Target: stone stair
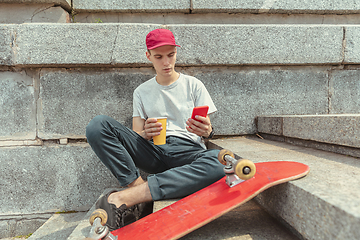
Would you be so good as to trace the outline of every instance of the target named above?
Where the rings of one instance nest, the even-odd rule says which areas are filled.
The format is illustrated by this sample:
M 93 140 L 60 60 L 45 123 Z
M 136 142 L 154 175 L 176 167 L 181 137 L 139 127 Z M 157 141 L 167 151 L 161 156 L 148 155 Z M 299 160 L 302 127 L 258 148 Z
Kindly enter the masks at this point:
M 340 114 L 336 115 L 302 115 L 261 116 L 257 118 L 257 125 L 259 133 L 256 137 L 245 137 L 222 139 L 211 141 L 211 148 L 226 148 L 234 151 L 237 155 L 257 162 L 277 160 L 289 160 L 301 162 L 310 166 L 311 171 L 307 177 L 285 184 L 271 188 L 258 196 L 255 200 L 270 213 L 304 239 L 360 239 L 359 225 L 360 221 L 360 189 L 358 183 L 360 179 L 359 142 L 358 126 L 360 114 Z
M 182 239 L 209 239 L 210 235 L 214 239 L 226 239 L 230 236 L 235 239 L 359 239 L 360 233 L 358 228 L 360 221 L 360 194 L 358 182 L 360 181 L 360 162 L 358 158 L 302 146 L 298 146 L 285 142 L 263 139 L 256 136 L 246 136 L 242 137 L 235 137 L 215 139 L 209 144 L 210 148 L 228 148 L 238 156 L 257 162 L 286 160 L 302 162 L 310 166 L 311 170 L 306 177 L 270 188 L 256 197 L 255 201 L 251 201 L 187 236 Z M 79 239 L 86 236 L 89 229 L 88 215 L 95 209 L 91 209 L 87 215 L 68 239 Z M 155 211 L 160 209 L 175 201 L 159 201 L 155 203 Z M 270 213 L 271 217 L 266 214 Z
M 71 229 L 84 212 L 89 210 L 104 189 L 118 186 L 117 182 L 92 152 L 85 139 L 85 126 L 97 114 L 107 114 L 131 128 L 131 99 L 134 88 L 155 74 L 145 55 L 144 37 L 152 28 L 165 27 L 172 30 L 181 47 L 178 53 L 177 70 L 203 80 L 219 111 L 211 117 L 219 139 L 212 141 L 211 147 L 228 148 L 238 155 L 255 161 L 280 160 L 294 160 L 307 162 L 312 170 L 308 177 L 268 190 L 247 205 L 226 217 L 239 219 L 240 226 L 231 225 L 230 237 L 241 239 L 276 239 L 277 231 L 264 230 L 269 236 L 261 235 L 261 227 L 257 233 L 249 232 L 260 227 L 255 224 L 241 228 L 242 218 L 250 221 L 252 213 L 260 218 L 271 219 L 264 226 L 273 221 L 263 208 L 281 223 L 279 233 L 285 231 L 282 226 L 290 229 L 298 238 L 313 239 L 359 239 L 359 232 L 353 227 L 359 223 L 358 196 L 358 160 L 359 156 L 358 123 L 360 104 L 360 47 L 360 5 L 352 0 L 311 1 L 205 1 L 201 0 L 151 1 L 73 0 L 0 0 L 0 139 L 0 193 L 4 197 L 0 199 L 0 238 L 27 234 L 33 232 L 53 215 L 47 225 L 58 225 L 60 231 Z M 193 237 L 211 236 L 214 228 L 211 224 L 208 232 L 198 230 Z M 54 212 L 77 212 L 72 218 Z M 225 136 L 244 136 L 251 137 L 225 138 Z M 54 222 L 61 219 L 67 224 Z M 290 239 L 286 233 L 282 239 Z M 253 138 L 256 133 L 262 138 Z M 351 176 L 344 181 L 342 176 Z
M 68 237 L 80 223 L 84 218 L 87 212 L 78 212 L 74 213 L 61 213 L 55 214 L 50 218 L 33 234 L 27 240 L 33 240 L 37 239 L 46 240 L 63 239 L 67 239 Z
M 304 178 L 270 188 L 254 199 L 273 216 L 299 236 L 304 239 L 359 239 L 360 233 L 358 228 L 360 221 L 359 195 L 360 162 L 358 158 L 338 154 L 300 146 L 297 146 L 287 143 L 268 140 L 257 137 L 241 137 L 237 138 L 219 139 L 212 141 L 213 147 L 230 149 L 240 156 L 251 160 L 257 162 L 285 160 L 302 162 L 310 166 L 310 173 Z
M 360 114 L 329 114 L 325 115 L 294 115 L 272 116 L 261 116 L 257 118 L 258 131 L 264 138 L 291 143 L 297 145 L 314 148 L 356 157 L 360 158 L 360 130 Z
M 226 239 L 230 236 L 236 239 L 360 239 L 359 225 L 360 221 L 360 188 L 358 184 L 360 180 L 360 163 L 359 158 L 350 156 L 358 145 L 358 135 L 353 131 L 358 124 L 359 114 L 352 115 L 282 116 L 274 116 L 258 117 L 259 136 L 250 136 L 221 138 L 213 140 L 209 143 L 209 148 L 228 149 L 232 151 L 238 156 L 257 162 L 286 160 L 302 162 L 310 166 L 311 170 L 306 177 L 270 188 L 256 197 L 254 201 L 242 206 L 187 236 L 182 239 L 207 239 L 212 236 L 216 239 Z M 83 221 L 70 236 L 69 240 L 85 237 L 89 229 L 88 215 L 95 209 L 91 209 Z M 323 146 L 327 145 L 336 151 L 336 147 L 350 150 L 341 154 L 317 149 L 320 142 Z M 159 201 L 155 203 L 155 212 L 175 201 Z M 276 136 L 279 141 L 263 139 L 262 135 L 269 138 Z M 277 238 L 268 238 L 274 236 L 272 223 L 278 231 L 275 231 Z M 307 146 L 300 146 L 302 141 L 307 141 Z M 268 216 L 263 209 L 270 213 L 272 217 Z M 268 226 L 272 226 L 259 228 L 255 225 Z M 282 228 L 281 224 L 289 230 Z M 296 141 L 288 139 L 298 139 Z

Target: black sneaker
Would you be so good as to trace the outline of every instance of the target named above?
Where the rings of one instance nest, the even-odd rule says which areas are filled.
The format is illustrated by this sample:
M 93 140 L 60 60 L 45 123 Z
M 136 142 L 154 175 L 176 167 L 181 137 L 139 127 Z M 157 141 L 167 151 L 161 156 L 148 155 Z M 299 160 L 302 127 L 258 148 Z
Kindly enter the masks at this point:
M 153 213 L 153 208 L 154 202 L 152 201 L 150 202 L 146 202 L 138 204 L 130 208 L 134 213 L 135 217 L 136 215 L 136 220 L 138 220 L 152 213 Z
M 137 220 L 136 216 L 132 210 L 128 208 L 127 207 L 124 203 L 123 205 L 116 209 L 116 211 L 117 217 L 116 215 L 118 225 L 116 229 L 118 229 L 134 222 Z M 111 229 L 110 231 L 112 231 Z
M 147 202 L 138 204 L 139 209 L 140 213 L 139 218 L 140 219 L 152 213 L 153 213 L 153 211 L 154 201 L 150 201 L 152 202 Z
M 115 205 L 108 202 L 108 198 L 111 193 L 115 192 L 117 191 L 112 191 L 106 194 L 97 201 L 95 205 L 97 209 L 102 209 L 106 211 L 108 216 L 107 222 L 106 222 L 105 226 L 108 226 L 110 231 L 112 231 L 118 229 L 134 222 L 138 219 L 138 218 L 132 209 L 127 207 L 125 204 L 121 205 L 118 209 Z

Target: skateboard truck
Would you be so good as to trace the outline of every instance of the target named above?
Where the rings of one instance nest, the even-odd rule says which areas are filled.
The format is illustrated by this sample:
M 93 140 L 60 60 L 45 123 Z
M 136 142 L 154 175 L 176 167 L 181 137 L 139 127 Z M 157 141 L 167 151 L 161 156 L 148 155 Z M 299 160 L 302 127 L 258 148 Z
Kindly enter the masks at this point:
M 225 164 L 224 171 L 226 175 L 226 184 L 230 187 L 232 187 L 240 183 L 253 177 L 256 171 L 256 168 L 254 163 L 249 160 L 245 159 L 236 160 L 234 155 L 231 151 L 224 149 L 219 152 L 218 157 L 218 159 L 224 166 Z
M 226 177 L 226 184 L 230 187 L 232 187 L 246 180 L 241 179 L 236 175 L 232 166 L 233 165 L 227 163 L 225 167 L 224 166 L 224 170 Z
M 107 221 L 108 216 L 107 215 L 106 211 L 102 209 L 96 209 L 91 215 L 89 220 L 91 225 L 92 225 L 89 238 L 99 240 L 97 239 L 106 240 L 118 240 L 117 236 L 113 236 L 110 232 L 108 227 L 104 225 Z

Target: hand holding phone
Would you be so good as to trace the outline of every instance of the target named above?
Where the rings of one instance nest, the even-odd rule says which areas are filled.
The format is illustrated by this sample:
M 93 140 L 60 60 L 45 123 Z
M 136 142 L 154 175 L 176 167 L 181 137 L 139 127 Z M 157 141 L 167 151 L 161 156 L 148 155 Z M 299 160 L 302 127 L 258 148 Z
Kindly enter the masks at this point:
M 205 119 L 204 122 L 195 118 L 197 116 L 201 116 L 204 118 L 208 117 L 207 116 L 209 107 L 207 106 L 200 106 L 194 108 L 192 114 L 191 119 L 190 119 L 185 123 L 189 126 L 186 127 L 188 131 L 195 134 L 199 136 L 207 136 L 206 131 L 207 133 L 208 129 L 207 125 L 211 124 L 210 123 L 209 120 Z
M 207 106 L 197 106 L 199 107 L 194 107 L 191 118 L 198 121 L 195 117 L 197 115 L 204 117 L 206 117 L 208 112 L 209 107 Z

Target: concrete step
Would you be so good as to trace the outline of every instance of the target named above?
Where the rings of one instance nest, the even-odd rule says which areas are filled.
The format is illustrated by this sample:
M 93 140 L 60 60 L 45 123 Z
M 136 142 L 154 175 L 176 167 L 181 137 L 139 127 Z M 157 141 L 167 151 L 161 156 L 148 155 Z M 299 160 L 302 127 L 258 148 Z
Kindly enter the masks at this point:
M 96 114 L 106 114 L 131 127 L 131 94 L 136 86 L 153 76 L 149 69 L 115 69 L 105 71 L 90 69 L 54 69 L 44 68 L 37 71 L 27 70 L 16 72 L 0 72 L 0 77 L 4 83 L 0 96 L 4 104 L 1 109 L 1 114 L 4 119 L 11 119 L 15 117 L 18 121 L 7 122 L 0 130 L 0 145 L 10 141 L 10 146 L 19 140 L 18 147 L 1 147 L 0 158 L 3 163 L 0 168 L 2 186 L 1 194 L 8 197 L 1 199 L 1 212 L 8 215 L 31 214 L 38 211 L 45 212 L 66 211 L 71 210 L 82 211 L 81 207 L 85 205 L 89 209 L 104 188 L 117 186 L 118 182 L 100 161 L 85 141 L 85 127 Z M 201 68 L 197 70 L 189 68 L 180 68 L 181 72 L 189 74 L 195 73 L 195 77 L 203 80 L 219 111 L 211 117 L 218 135 L 231 135 L 254 134 L 256 130 L 254 122 L 254 117 L 265 114 L 308 114 L 325 113 L 330 109 L 335 112 L 350 111 L 358 112 L 359 87 L 358 82 L 360 70 L 331 70 L 323 67 L 295 68 L 261 68 L 257 69 L 217 67 L 216 70 Z M 0 234 L 6 231 L 8 224 L 8 219 L 0 224 Z M 22 139 L 34 139 L 35 146 L 27 147 Z M 69 138 L 68 144 L 60 144 L 59 138 Z M 51 184 L 43 184 L 43 179 L 52 179 Z M 61 111 L 53 106 L 61 106 Z M 13 174 L 7 174 L 10 168 Z M 80 138 L 78 143 L 74 138 Z
M 85 216 L 86 212 L 76 212 L 74 213 L 65 213 L 55 214 L 43 225 L 33 234 L 27 240 L 47 240 L 66 239 L 73 231 L 79 223 Z
M 164 25 L 177 23 L 189 24 L 193 23 L 200 24 L 359 24 L 359 19 L 357 15 L 360 11 L 360 4 L 354 4 L 351 0 L 342 1 L 324 1 L 320 4 L 316 2 L 290 1 L 266 1 L 258 2 L 249 0 L 243 1 L 191 1 L 186 0 L 168 1 L 143 1 L 145 2 L 132 1 L 92 0 L 73 0 L 73 18 L 76 23 L 121 23 L 155 23 Z
M 311 147 L 357 157 L 360 157 L 360 114 L 328 114 L 324 115 L 289 115 L 267 116 L 261 116 L 257 118 L 257 128 L 260 135 L 266 138 Z M 336 104 L 339 100 L 335 97 L 332 101 Z
M 78 240 L 86 237 L 90 230 L 89 217 L 91 213 L 95 210 L 95 203 L 89 210 L 84 212 L 77 212 L 61 213 L 55 214 L 51 217 L 38 229 L 27 239 L 29 240 L 33 240 L 37 239 L 42 240 L 62 240 L 67 239 Z M 118 188 L 111 188 L 105 189 L 104 193 L 100 197 L 106 192 L 110 190 L 121 190 Z M 9 240 L 8 239 L 0 239 L 1 240 Z
M 0 4 L 20 4 L 28 6 L 32 5 L 43 4 L 47 4 L 55 6 L 60 6 L 69 11 L 71 10 L 71 0 L 0 0 Z
M 341 0 L 329 1 L 313 2 L 309 3 L 301 1 L 287 1 L 283 0 L 279 1 L 255 1 L 249 0 L 228 2 L 230 1 L 212 1 L 196 0 L 190 1 L 186 0 L 168 1 L 150 1 L 146 2 L 128 1 L 123 1 L 115 2 L 112 0 L 73 0 L 73 7 L 75 11 L 82 12 L 122 12 L 126 11 L 139 12 L 176 12 L 199 13 L 219 12 L 234 13 L 279 13 L 292 14 L 296 13 L 335 14 L 339 14 L 360 13 L 360 4 L 354 4 L 354 2 L 350 0 L 340 1 Z
M 71 11 L 71 0 L 0 0 L 0 24 L 14 24 L 47 22 L 50 23 L 70 23 L 71 19 L 70 15 Z
M 151 69 L 117 69 L 106 71 L 87 69 L 68 70 L 63 68 L 55 69 L 44 68 L 34 72 L 32 76 L 27 72 L 0 72 L 0 79 L 4 79 L 4 86 L 0 91 L 1 99 L 10 99 L 8 104 L 3 105 L 1 113 L 4 118 L 11 118 L 14 108 L 19 114 L 18 118 L 22 117 L 20 129 L 17 122 L 12 122 L 0 129 L 0 144 L 14 144 L 23 145 L 32 144 L 43 145 L 40 140 L 69 138 L 74 139 L 78 138 L 85 139 L 85 127 L 93 117 L 99 114 L 109 115 L 131 128 L 132 100 L 132 93 L 137 86 L 154 76 Z M 281 68 L 277 69 L 267 68 L 256 69 L 217 67 L 218 70 L 202 69 L 193 73 L 190 68 L 176 68 L 182 73 L 191 75 L 203 81 L 218 109 L 211 119 L 216 129 L 216 135 L 240 135 L 253 134 L 257 132 L 254 119 L 259 115 L 303 114 L 327 114 L 331 104 L 331 113 L 357 113 L 360 108 L 360 90 L 358 82 L 360 78 L 360 69 L 354 70 L 333 70 L 326 68 Z M 68 118 L 76 118 L 76 124 L 70 121 L 63 121 Z M 62 111 L 58 111 L 57 105 L 62 106 Z M 110 95 L 113 101 L 107 101 Z M 12 134 L 19 131 L 23 134 Z M 25 84 L 28 91 L 23 90 Z M 15 104 L 18 100 L 23 104 Z M 30 141 L 24 143 L 24 138 Z M 22 81 L 24 84 L 15 84 Z M 16 96 L 22 97 L 17 100 Z
M 282 142 L 277 142 L 251 137 L 219 139 L 211 141 L 210 146 L 214 148 L 226 148 L 232 150 L 238 155 L 258 162 L 276 160 L 293 160 L 308 164 L 311 168 L 310 174 L 305 178 L 271 188 L 257 197 L 256 201 L 282 223 L 288 227 L 301 238 L 310 239 L 359 239 L 360 233 L 356 226 L 360 223 L 360 191 L 358 183 L 360 179 L 360 162 L 358 158 L 350 157 L 303 147 L 295 146 Z M 257 229 L 255 225 L 250 224 L 243 228 L 244 220 L 240 218 L 227 228 L 225 226 L 229 226 L 228 220 L 217 220 L 211 225 L 207 225 L 193 233 L 189 239 L 200 238 L 204 236 L 211 236 L 223 230 L 220 236 L 226 236 L 230 234 L 237 239 L 249 239 L 254 235 L 258 236 L 262 231 L 259 227 L 259 232 L 249 236 L 243 233 Z M 68 239 L 78 239 L 86 236 L 90 228 L 88 218 L 93 209 L 86 215 L 79 223 Z M 231 211 L 224 219 L 237 219 L 239 213 Z M 163 202 L 157 202 L 155 208 L 160 209 L 169 203 Z M 216 225 L 224 227 L 219 230 L 214 231 Z M 58 230 L 67 229 L 67 227 L 56 226 Z M 261 224 L 257 223 L 257 226 L 268 226 L 267 223 Z M 270 235 L 261 235 L 264 240 Z M 254 214 L 249 212 L 245 216 Z M 278 239 L 292 239 L 287 237 Z M 257 216 L 263 216 L 262 212 Z M 218 237 L 217 239 L 227 239 Z
M 239 137 L 213 140 L 210 144 L 210 148 L 224 148 L 229 149 L 239 156 L 258 162 L 285 160 L 302 162 L 310 166 L 310 173 L 304 178 L 270 188 L 255 198 L 257 202 L 277 219 L 285 225 L 300 237 L 306 239 L 360 239 L 360 231 L 359 227 L 360 223 L 360 160 L 356 158 L 309 148 L 299 146 L 295 146 L 288 143 L 267 140 L 255 137 Z
M 180 239 L 186 240 L 190 239 L 195 240 L 214 239 L 223 240 L 227 239 L 242 240 L 248 240 L 252 239 L 265 240 L 271 239 L 278 240 L 294 240 L 298 239 L 296 236 L 283 226 L 277 220 L 272 217 L 254 201 L 250 201 L 195 231 Z M 89 217 L 93 210 L 95 210 L 95 206 L 93 206 L 68 238 L 66 240 L 77 240 L 88 236 L 90 228 Z M 154 211 L 157 211 L 177 201 L 178 200 L 162 200 L 154 202 Z M 104 193 L 108 191 L 109 190 L 105 190 Z
M 356 47 L 359 42 L 360 26 L 356 25 L 288 24 L 182 24 L 172 23 L 166 26 L 173 32 L 179 44 L 184 47 L 178 53 L 177 66 L 188 66 L 225 65 L 229 66 L 258 65 L 320 65 L 360 64 L 360 56 Z M 144 42 L 145 37 L 148 32 L 156 28 L 164 27 L 164 24 L 134 23 L 106 23 L 102 24 L 92 23 L 77 24 L 55 23 L 31 23 L 27 24 L 0 24 L 0 33 L 4 43 L 0 52 L 0 64 L 5 66 L 52 67 L 80 67 L 85 65 L 89 67 L 107 67 L 111 66 L 124 67 L 131 65 L 133 67 L 152 66 L 145 55 L 146 49 Z M 232 46 L 220 48 L 216 47 L 221 40 L 223 46 Z M 197 33 L 193 36 L 188 32 Z M 243 36 L 240 42 L 238 36 Z

